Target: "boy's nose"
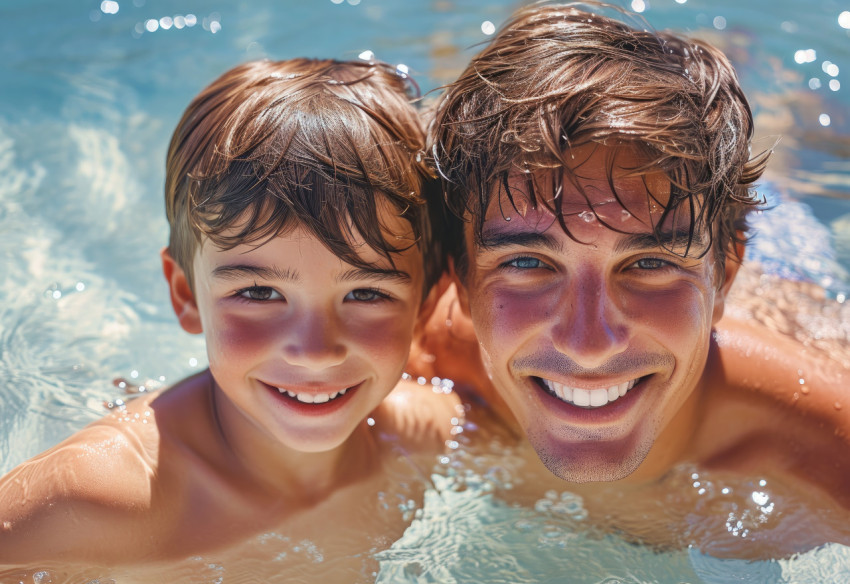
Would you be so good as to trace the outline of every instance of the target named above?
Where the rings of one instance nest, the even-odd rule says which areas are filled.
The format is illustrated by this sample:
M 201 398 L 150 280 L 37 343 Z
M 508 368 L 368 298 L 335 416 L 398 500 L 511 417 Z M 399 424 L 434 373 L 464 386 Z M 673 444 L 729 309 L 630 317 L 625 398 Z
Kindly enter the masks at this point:
M 560 318 L 556 320 L 553 329 L 553 341 L 556 349 L 570 357 L 578 366 L 589 369 L 601 367 L 612 357 L 622 352 L 628 347 L 629 337 L 628 326 L 624 317 L 603 278 L 576 278 L 561 297 Z
M 316 370 L 328 368 L 343 362 L 347 354 L 347 349 L 333 315 L 329 315 L 327 311 L 318 310 L 297 315 L 289 324 L 283 347 L 284 356 L 287 362 L 291 364 Z

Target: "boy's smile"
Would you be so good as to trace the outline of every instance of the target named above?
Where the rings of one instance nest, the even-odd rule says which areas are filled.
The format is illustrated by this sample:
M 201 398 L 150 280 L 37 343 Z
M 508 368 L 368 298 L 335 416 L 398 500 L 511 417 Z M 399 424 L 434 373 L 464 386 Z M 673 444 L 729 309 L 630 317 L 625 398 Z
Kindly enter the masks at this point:
M 625 168 L 634 168 L 637 161 L 629 149 L 617 152 L 614 186 L 622 204 L 617 202 L 606 177 L 607 148 L 575 148 L 573 169 L 583 193 L 565 177 L 562 212 L 571 236 L 565 233 L 552 213 L 540 204 L 534 209 L 522 193 L 526 184 L 520 175 L 511 180 L 517 208 L 503 197 L 486 212 L 481 245 L 475 244 L 468 224 L 466 237 L 470 263 L 463 286 L 485 364 L 495 386 L 527 434 L 537 453 L 551 471 L 565 479 L 576 482 L 622 479 L 637 469 L 663 432 L 670 435 L 663 443 L 677 445 L 692 428 L 698 385 L 708 353 L 711 326 L 721 316 L 725 289 L 718 293 L 713 253 L 698 257 L 707 244 L 698 240 L 686 259 L 659 246 L 651 231 L 670 192 L 661 174 L 627 178 Z M 540 198 L 554 197 L 545 174 L 533 177 Z M 670 236 L 680 243 L 683 225 L 669 225 Z M 647 185 L 656 201 L 648 198 Z
M 394 266 L 358 238 L 352 243 L 373 270 L 345 264 L 311 233 L 299 226 L 260 245 L 246 243 L 225 251 L 205 241 L 196 255 L 194 266 L 195 301 L 206 340 L 211 371 L 225 404 L 267 435 L 291 449 L 304 452 L 328 451 L 340 446 L 397 384 L 406 361 L 423 288 L 422 256 L 415 245 L 393 256 Z M 381 217 L 389 230 L 412 243 L 412 230 L 407 222 L 386 211 Z

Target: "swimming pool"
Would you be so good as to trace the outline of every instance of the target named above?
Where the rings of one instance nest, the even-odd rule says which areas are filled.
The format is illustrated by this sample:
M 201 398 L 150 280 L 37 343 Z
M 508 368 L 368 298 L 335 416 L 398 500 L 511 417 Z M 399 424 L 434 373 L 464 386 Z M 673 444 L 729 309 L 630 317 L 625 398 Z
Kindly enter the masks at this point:
M 478 0 L 435 0 L 419 3 L 402 0 L 196 1 L 133 0 L 77 2 L 45 0 L 0 4 L 0 233 L 0 473 L 8 470 L 104 413 L 102 403 L 120 394 L 110 383 L 116 376 L 140 383 L 168 384 L 204 366 L 204 345 L 177 327 L 160 275 L 158 253 L 168 234 L 162 206 L 163 163 L 168 138 L 183 109 L 199 89 L 230 66 L 251 58 L 285 58 L 301 55 L 354 58 L 365 50 L 408 68 L 426 92 L 451 79 L 512 9 L 514 2 Z M 757 220 L 761 234 L 749 251 L 754 275 L 760 271 L 821 285 L 828 294 L 828 309 L 813 307 L 792 324 L 802 334 L 847 340 L 850 255 L 850 81 L 845 81 L 850 64 L 850 16 L 839 2 L 664 0 L 630 2 L 656 27 L 696 31 L 722 45 L 736 63 L 756 114 L 759 150 L 780 140 L 765 184 L 776 209 Z M 488 478 L 476 489 L 437 488 L 403 544 L 381 558 L 383 581 L 544 581 L 567 566 L 586 566 L 587 581 L 722 581 L 723 569 L 696 551 L 662 554 L 570 527 L 574 517 L 554 517 L 541 493 L 540 509 L 510 509 L 488 495 Z M 773 581 L 810 570 L 812 577 L 850 565 L 844 547 L 819 549 L 798 563 L 751 564 L 753 581 Z M 485 524 L 495 529 L 486 542 L 475 546 Z M 483 569 L 466 560 L 475 551 Z M 558 508 L 574 509 L 554 494 Z M 501 469 L 510 481 L 510 464 Z M 525 551 L 509 557 L 508 549 Z

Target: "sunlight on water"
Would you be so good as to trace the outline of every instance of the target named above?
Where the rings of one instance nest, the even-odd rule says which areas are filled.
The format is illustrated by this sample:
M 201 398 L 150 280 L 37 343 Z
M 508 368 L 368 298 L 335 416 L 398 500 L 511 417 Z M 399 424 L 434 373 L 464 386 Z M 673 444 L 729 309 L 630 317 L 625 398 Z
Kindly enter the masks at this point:
M 48 0 L 34 10 L 22 3 L 0 7 L 5 59 L 0 68 L 4 82 L 0 126 L 0 468 L 3 473 L 105 413 L 104 402 L 119 408 L 129 386 L 164 387 L 207 364 L 202 339 L 183 334 L 172 315 L 156 254 L 168 240 L 162 201 L 163 166 L 170 133 L 191 96 L 227 68 L 249 58 L 285 58 L 300 55 L 387 60 L 418 81 L 426 93 L 455 77 L 479 43 L 490 39 L 516 3 L 507 1 L 443 0 L 421 3 L 384 0 L 318 0 L 298 3 L 197 1 L 105 0 L 86 5 Z M 511 497 L 529 487 L 525 460 L 510 441 L 493 436 L 476 442 L 477 427 L 460 422 L 420 501 L 419 486 L 398 481 L 381 487 L 362 511 L 362 525 L 378 524 L 356 557 L 337 552 L 363 532 L 299 538 L 271 530 L 248 539 L 242 547 L 138 574 L 107 570 L 82 576 L 29 571 L 20 581 L 176 581 L 227 582 L 229 574 L 278 573 L 262 581 L 323 581 L 341 571 L 353 582 L 552 582 L 603 583 L 850 582 L 850 549 L 830 543 L 783 559 L 750 562 L 720 558 L 760 538 L 768 543 L 792 522 L 803 545 L 822 521 L 831 529 L 847 529 L 812 509 L 807 498 L 765 477 L 735 478 L 684 466 L 668 477 L 667 494 L 642 502 L 662 516 L 656 525 L 634 518 L 635 535 L 602 530 L 581 495 L 562 489 L 540 489 L 516 505 Z M 777 149 L 769 180 L 762 185 L 772 209 L 752 221 L 758 234 L 747 251 L 748 264 L 740 277 L 739 300 L 753 293 L 769 300 L 756 308 L 741 301 L 728 310 L 741 317 L 759 319 L 850 364 L 846 348 L 850 333 L 850 182 L 847 77 L 850 67 L 850 14 L 831 3 L 624 0 L 656 26 L 690 30 L 722 44 L 735 61 L 756 113 L 760 147 Z M 674 549 L 638 545 L 642 530 L 667 529 L 671 523 L 687 524 Z M 396 541 L 378 536 L 381 525 L 399 521 L 411 527 Z M 780 295 L 772 284 L 779 278 L 796 283 L 795 292 Z M 805 381 L 812 373 L 801 370 L 799 399 L 811 399 Z

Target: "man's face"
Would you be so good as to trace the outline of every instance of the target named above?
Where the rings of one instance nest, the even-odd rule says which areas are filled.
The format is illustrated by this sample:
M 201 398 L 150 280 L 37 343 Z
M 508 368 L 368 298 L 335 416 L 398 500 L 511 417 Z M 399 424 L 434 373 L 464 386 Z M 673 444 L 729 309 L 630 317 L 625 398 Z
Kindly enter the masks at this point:
M 680 233 L 673 251 L 659 247 L 651 227 L 659 221 L 671 188 L 662 174 L 637 177 L 625 177 L 637 161 L 631 150 L 618 150 L 613 173 L 615 189 L 622 203 L 616 201 L 605 169 L 612 151 L 599 147 L 573 149 L 575 183 L 564 177 L 561 210 L 572 238 L 560 227 L 555 216 L 542 205 L 532 208 L 525 196 L 525 176 L 519 174 L 510 180 L 517 209 L 501 194 L 486 211 L 482 245 L 475 244 L 470 224 L 465 237 L 470 266 L 464 280 L 465 296 L 489 375 L 545 465 L 556 475 L 573 482 L 618 480 L 636 471 L 659 438 L 662 452 L 681 447 L 697 414 L 694 407 L 709 348 L 711 326 L 721 317 L 726 287 L 718 292 L 713 253 L 700 254 L 709 244 L 698 234 L 686 259 L 672 251 L 684 252 L 686 223 L 663 225 L 665 233 Z M 554 198 L 552 175 L 534 175 L 536 193 L 542 199 Z

